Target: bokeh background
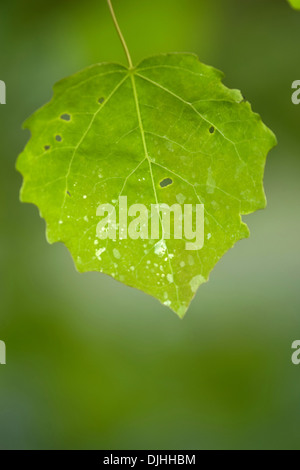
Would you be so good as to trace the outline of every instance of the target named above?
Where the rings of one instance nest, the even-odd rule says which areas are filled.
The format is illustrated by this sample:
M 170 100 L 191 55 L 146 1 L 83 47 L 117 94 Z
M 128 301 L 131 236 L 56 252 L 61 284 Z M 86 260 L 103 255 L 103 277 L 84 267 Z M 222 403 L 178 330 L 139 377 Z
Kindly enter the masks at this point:
M 97 61 L 126 61 L 104 0 L 9 0 L 0 2 L 0 78 L 7 84 L 7 106 L 0 106 L 0 337 L 7 344 L 7 366 L 0 366 L 0 449 L 9 449 L 300 449 L 300 367 L 291 363 L 291 343 L 300 337 L 300 237 L 299 130 L 300 108 L 291 103 L 291 83 L 300 77 L 299 43 L 300 35 L 300 13 L 293 11 L 285 0 L 114 0 L 115 9 L 135 61 L 155 53 L 181 51 L 196 52 L 202 61 L 225 71 L 227 86 L 240 89 L 269 127 L 277 134 L 279 145 L 269 156 L 265 180 L 268 209 L 244 218 L 251 228 L 251 239 L 239 242 L 217 265 L 208 284 L 202 286 L 183 321 L 153 299 L 100 274 L 77 274 L 67 248 L 60 244 L 49 246 L 45 239 L 45 225 L 34 206 L 21 204 L 17 198 L 22 179 L 14 168 L 16 159 L 30 136 L 20 128 L 26 117 L 51 98 L 53 83 Z

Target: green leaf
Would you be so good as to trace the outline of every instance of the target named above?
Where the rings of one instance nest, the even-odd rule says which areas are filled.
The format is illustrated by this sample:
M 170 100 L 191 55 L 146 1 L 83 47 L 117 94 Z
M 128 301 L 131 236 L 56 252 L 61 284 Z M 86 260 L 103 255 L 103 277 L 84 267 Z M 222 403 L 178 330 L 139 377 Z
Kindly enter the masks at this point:
M 155 297 L 182 317 L 200 285 L 208 280 L 209 274 L 219 259 L 239 240 L 249 236 L 248 227 L 241 221 L 241 216 L 265 207 L 263 180 L 265 161 L 268 152 L 276 143 L 275 136 L 266 127 L 237 90 L 230 90 L 221 83 L 222 73 L 199 62 L 196 56 L 187 54 L 168 54 L 146 59 L 133 70 L 114 64 L 96 65 L 56 84 L 52 101 L 27 120 L 25 127 L 31 130 L 32 137 L 18 160 L 17 167 L 24 177 L 20 200 L 36 204 L 47 223 L 47 238 L 50 243 L 61 241 L 69 248 L 79 272 L 94 271 L 105 273 L 128 285 L 139 289 Z M 205 205 L 205 240 L 203 248 L 197 251 L 186 251 L 186 240 L 134 240 L 130 239 L 100 240 L 96 231 L 100 218 L 96 215 L 99 205 L 107 203 L 115 205 L 118 210 L 119 195 L 128 196 L 128 206 L 136 203 L 145 205 L 150 211 L 152 203 Z M 171 184 L 161 187 L 160 183 L 167 179 Z
M 291 6 L 295 9 L 300 9 L 300 0 L 288 0 Z

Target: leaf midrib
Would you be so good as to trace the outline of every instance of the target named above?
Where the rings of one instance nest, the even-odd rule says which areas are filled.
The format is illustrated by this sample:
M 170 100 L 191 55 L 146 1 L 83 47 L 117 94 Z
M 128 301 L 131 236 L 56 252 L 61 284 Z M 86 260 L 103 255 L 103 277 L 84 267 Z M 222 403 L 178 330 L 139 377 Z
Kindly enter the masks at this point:
M 130 74 L 133 91 L 134 98 L 139 125 L 142 140 L 145 156 L 149 164 L 149 168 L 152 184 L 155 200 L 157 207 L 159 206 L 158 198 L 153 175 L 152 166 L 152 162 L 149 156 L 145 135 L 145 132 L 142 119 L 139 102 L 134 73 Z M 169 265 L 173 280 L 173 283 L 175 287 L 177 300 L 180 303 L 178 288 L 174 280 L 174 273 L 170 257 L 169 256 L 169 252 L 166 241 L 164 238 L 164 229 L 161 218 L 160 211 L 159 215 L 162 231 L 162 239 L 165 242 L 167 250 L 167 256 Z

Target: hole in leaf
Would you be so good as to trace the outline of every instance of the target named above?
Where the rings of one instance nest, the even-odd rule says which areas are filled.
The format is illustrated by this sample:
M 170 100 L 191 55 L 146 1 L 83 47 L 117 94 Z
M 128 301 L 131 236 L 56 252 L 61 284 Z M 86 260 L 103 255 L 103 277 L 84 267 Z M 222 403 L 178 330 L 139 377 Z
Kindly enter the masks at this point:
M 105 100 L 104 97 L 100 97 L 102 98 L 99 98 L 98 102 L 100 103 L 98 104 L 103 104 Z
M 71 119 L 71 118 L 70 114 L 64 113 L 66 114 L 63 114 L 59 117 L 63 120 L 66 121 L 70 121 Z
M 160 186 L 163 188 L 164 188 L 172 184 L 173 182 L 173 180 L 169 178 L 166 178 L 160 182 Z
M 57 142 L 61 142 L 62 141 L 62 137 L 60 135 L 56 135 L 55 139 L 56 139 Z
M 214 126 L 211 126 L 209 130 L 209 131 L 212 135 L 215 131 L 215 130 Z
M 44 147 L 45 151 L 48 151 L 50 149 L 50 145 L 45 145 Z

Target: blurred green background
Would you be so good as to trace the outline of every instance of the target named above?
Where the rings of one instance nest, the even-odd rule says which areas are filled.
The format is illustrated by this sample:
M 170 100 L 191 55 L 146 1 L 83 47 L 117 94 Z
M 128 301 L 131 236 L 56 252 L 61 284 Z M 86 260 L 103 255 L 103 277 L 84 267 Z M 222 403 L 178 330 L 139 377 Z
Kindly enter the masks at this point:
M 299 43 L 300 35 L 300 13 L 293 11 L 285 0 L 114 0 L 115 9 L 135 61 L 154 53 L 180 51 L 196 52 L 201 60 L 224 71 L 226 86 L 239 89 L 277 135 L 280 145 L 269 155 L 265 180 L 268 209 L 244 218 L 251 228 L 251 238 L 240 242 L 217 265 L 208 284 L 202 285 L 183 322 L 152 298 L 118 283 L 106 276 L 94 273 L 78 274 L 65 247 L 60 244 L 49 246 L 45 239 L 45 225 L 34 206 L 20 204 L 18 198 L 21 178 L 14 168 L 16 158 L 30 137 L 20 126 L 26 117 L 51 98 L 53 83 L 97 61 L 126 61 L 104 0 L 5 0 L 0 6 L 0 78 L 7 84 L 7 105 L 0 107 L 0 337 L 7 344 L 7 366 L 0 366 L 0 449 L 7 449 L 276 449 L 300 449 L 300 368 L 291 363 L 291 342 L 300 338 L 299 249 L 300 216 L 299 211 L 300 186 L 299 182 L 300 108 L 291 104 L 291 83 L 300 77 Z

